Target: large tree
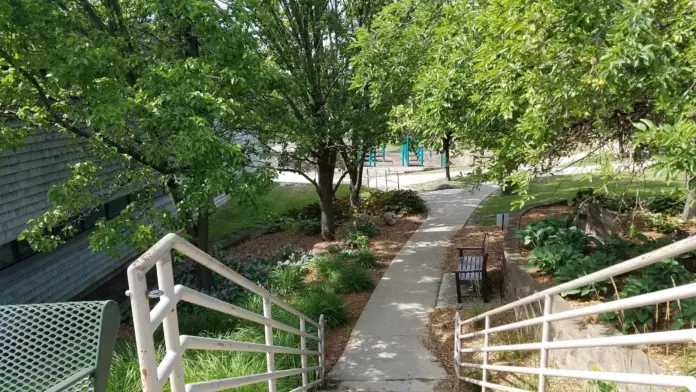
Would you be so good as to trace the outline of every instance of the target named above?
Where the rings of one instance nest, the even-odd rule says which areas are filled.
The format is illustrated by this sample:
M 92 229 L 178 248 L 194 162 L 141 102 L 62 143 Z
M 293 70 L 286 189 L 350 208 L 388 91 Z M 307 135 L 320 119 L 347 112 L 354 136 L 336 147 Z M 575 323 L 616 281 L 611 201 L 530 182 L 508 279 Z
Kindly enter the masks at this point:
M 380 126 L 359 121 L 359 112 L 368 117 L 375 109 L 364 103 L 364 96 L 351 90 L 349 81 L 352 71 L 349 65 L 356 18 L 369 18 L 374 13 L 367 9 L 356 11 L 356 3 L 370 6 L 370 2 L 321 0 L 246 0 L 245 7 L 261 44 L 259 51 L 261 55 L 267 57 L 283 76 L 275 86 L 275 94 L 264 97 L 257 111 L 268 119 L 259 134 L 260 141 L 266 143 L 267 150 L 275 153 L 279 170 L 300 173 L 316 188 L 321 208 L 321 232 L 324 239 L 333 239 L 335 232 L 333 201 L 336 189 L 334 178 L 339 156 L 344 155 L 344 162 L 357 193 L 359 189 L 357 170 L 361 165 L 363 144 L 371 134 L 365 127 L 376 129 Z
M 249 102 L 273 80 L 275 73 L 257 55 L 257 42 L 234 8 L 221 9 L 209 1 L 111 1 L 97 2 L 85 0 L 47 2 L 2 0 L 0 7 L 0 106 L 6 118 L 0 137 L 0 148 L 17 148 L 24 137 L 39 128 L 73 137 L 84 150 L 84 158 L 72 165 L 72 174 L 65 183 L 53 186 L 47 195 L 53 207 L 42 216 L 29 222 L 29 228 L 22 234 L 36 250 L 48 251 L 69 236 L 80 219 L 117 193 L 127 191 L 139 194 L 116 219 L 98 221 L 98 229 L 90 236 L 91 248 L 117 254 L 117 243 L 129 243 L 142 249 L 152 244 L 165 231 L 193 228 L 198 235 L 198 245 L 206 248 L 208 217 L 214 208 L 212 198 L 224 193 L 237 197 L 248 197 L 269 187 L 273 173 L 264 169 L 248 170 L 250 161 L 246 150 L 236 141 L 240 133 L 254 126 L 256 119 L 247 115 Z M 153 205 L 151 196 L 165 187 L 176 205 L 176 216 Z M 104 173 L 114 166 L 118 168 L 116 176 L 104 182 Z M 210 273 L 203 272 L 204 286 L 211 284 Z

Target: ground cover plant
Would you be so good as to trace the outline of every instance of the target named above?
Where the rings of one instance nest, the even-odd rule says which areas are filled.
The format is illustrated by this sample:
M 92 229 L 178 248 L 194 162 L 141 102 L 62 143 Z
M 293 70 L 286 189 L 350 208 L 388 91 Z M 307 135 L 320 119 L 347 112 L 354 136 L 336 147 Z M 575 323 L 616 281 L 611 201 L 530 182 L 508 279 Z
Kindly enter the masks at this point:
M 611 236 L 601 240 L 587 235 L 572 225 L 572 216 L 552 216 L 532 222 L 517 232 L 516 236 L 529 251 L 527 268 L 550 275 L 553 284 L 562 284 L 611 266 L 620 262 L 651 251 L 676 241 L 681 223 L 669 226 L 669 231 L 646 219 L 646 228 L 655 230 L 660 235 L 651 237 L 634 230 L 627 237 Z M 596 300 L 611 301 L 619 298 L 628 298 L 681 285 L 694 281 L 694 261 L 696 260 L 692 252 L 674 259 L 666 259 L 636 271 L 574 289 L 561 294 L 577 300 Z M 680 329 L 696 324 L 696 300 L 691 299 L 603 314 L 601 320 L 616 325 L 624 333 L 639 333 L 651 330 Z M 593 194 L 578 194 L 576 202 L 583 203 L 591 199 L 605 208 L 620 211 L 630 204 L 620 202 L 606 194 L 598 198 Z M 654 200 L 667 200 L 667 206 L 674 200 L 672 196 L 651 199 L 652 207 L 665 211 L 663 202 L 657 203 Z M 642 215 L 648 217 L 657 213 L 647 212 Z

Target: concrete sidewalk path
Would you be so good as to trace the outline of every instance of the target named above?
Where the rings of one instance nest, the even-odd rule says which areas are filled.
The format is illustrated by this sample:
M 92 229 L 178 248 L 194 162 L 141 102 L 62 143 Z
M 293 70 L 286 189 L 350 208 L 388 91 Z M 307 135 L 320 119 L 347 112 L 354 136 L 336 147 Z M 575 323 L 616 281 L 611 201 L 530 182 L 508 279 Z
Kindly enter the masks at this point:
M 446 391 L 447 374 L 431 353 L 422 344 L 427 337 L 428 316 L 435 305 L 442 273 L 442 263 L 450 238 L 461 229 L 478 204 L 497 188 L 483 185 L 477 192 L 458 189 L 421 193 L 429 208 L 428 217 L 398 253 L 376 287 L 351 334 L 350 339 L 344 352 L 328 376 L 331 389 L 347 389 L 363 391 Z

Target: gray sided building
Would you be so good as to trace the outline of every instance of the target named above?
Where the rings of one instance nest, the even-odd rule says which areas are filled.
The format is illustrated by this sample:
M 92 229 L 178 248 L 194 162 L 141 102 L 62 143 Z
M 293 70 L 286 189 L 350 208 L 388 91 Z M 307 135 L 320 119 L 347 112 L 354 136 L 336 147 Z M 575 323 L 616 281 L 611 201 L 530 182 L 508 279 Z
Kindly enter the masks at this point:
M 62 183 L 70 173 L 68 166 L 84 156 L 74 139 L 58 133 L 39 130 L 28 137 L 24 146 L 14 151 L 0 152 L 0 305 L 67 301 L 87 293 L 119 272 L 128 262 L 138 255 L 138 251 L 124 245 L 120 246 L 120 257 L 114 260 L 102 252 L 93 253 L 89 248 L 88 236 L 94 229 L 95 222 L 101 218 L 109 219 L 118 215 L 129 202 L 131 194 L 118 194 L 81 222 L 77 235 L 70 238 L 50 253 L 35 253 L 25 241 L 19 241 L 18 236 L 24 230 L 29 219 L 39 217 L 51 207 L 47 199 L 47 193 L 51 185 Z M 168 196 L 162 194 L 155 199 L 155 206 L 174 209 Z M 215 199 L 217 205 L 224 203 L 227 198 L 223 196 Z

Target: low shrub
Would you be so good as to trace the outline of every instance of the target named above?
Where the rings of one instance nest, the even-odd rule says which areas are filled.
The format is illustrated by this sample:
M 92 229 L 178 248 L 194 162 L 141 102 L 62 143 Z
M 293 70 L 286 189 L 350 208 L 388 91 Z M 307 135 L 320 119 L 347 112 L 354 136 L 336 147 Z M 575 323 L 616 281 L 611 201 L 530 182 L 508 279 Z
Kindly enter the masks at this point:
M 686 270 L 683 265 L 674 259 L 667 259 L 643 268 L 641 275 L 629 275 L 622 283 L 617 295 L 621 298 L 626 298 L 661 290 L 693 281 L 693 274 Z M 624 310 L 620 314 L 613 312 L 599 315 L 604 321 L 618 324 L 625 333 L 633 329 L 638 332 L 642 332 L 654 326 L 656 308 L 653 304 L 637 308 Z
M 384 210 L 388 212 L 393 212 L 403 214 L 417 214 L 427 212 L 427 206 L 423 199 L 419 196 L 417 192 L 413 190 L 393 190 L 385 193 L 387 194 L 384 203 Z
M 574 280 L 589 274 L 596 272 L 612 265 L 619 261 L 615 256 L 601 252 L 597 252 L 592 255 L 571 260 L 557 270 L 556 274 L 553 280 L 554 284 L 559 284 Z M 606 293 L 608 288 L 611 283 L 608 279 L 603 281 L 594 283 L 589 285 L 566 291 L 562 295 L 571 295 L 583 297 L 600 295 Z
M 299 266 L 295 265 L 290 267 L 281 266 L 271 271 L 269 275 L 269 279 L 274 290 L 281 295 L 288 295 L 300 290 L 302 288 L 304 281 L 304 270 Z
M 571 261 L 580 259 L 584 257 L 580 251 L 572 246 L 568 245 L 555 244 L 536 248 L 528 255 L 528 262 L 526 266 L 527 269 L 537 268 L 546 273 L 555 273 L 562 267 Z
M 675 330 L 680 329 L 685 327 L 690 328 L 696 327 L 696 298 L 690 298 L 674 302 L 671 303 L 672 310 L 675 312 L 671 317 L 672 320 L 671 329 Z M 696 358 L 694 358 L 694 366 L 693 364 L 694 375 L 696 375 Z
M 375 237 L 379 232 L 379 227 L 377 223 L 372 220 L 367 219 L 355 221 L 353 225 L 354 231 L 359 232 L 365 235 L 370 238 Z
M 304 233 L 309 235 L 313 235 L 321 233 L 321 222 L 318 220 L 302 220 L 300 221 L 299 222 L 299 227 Z
M 368 269 L 377 267 L 378 257 L 374 253 L 367 248 L 362 248 L 356 252 L 355 251 L 354 257 L 355 263 L 360 266 Z
M 561 245 L 569 245 L 577 249 L 581 250 L 590 242 L 590 237 L 577 227 L 564 228 L 556 229 L 554 233 L 550 235 L 544 243 L 544 245 L 552 245 L 556 244 Z
M 604 244 L 597 247 L 600 249 L 605 253 L 614 255 L 621 259 L 625 259 L 631 255 L 632 251 L 635 247 L 635 245 L 632 241 L 625 240 L 619 236 L 613 235 L 615 236 L 608 236 L 604 238 Z
M 344 245 L 355 249 L 359 249 L 367 247 L 368 237 L 361 232 L 357 231 L 350 231 L 343 240 Z
M 681 222 L 677 218 L 673 218 L 661 213 L 649 213 L 645 215 L 646 217 L 646 222 L 649 227 L 663 234 L 675 234 L 679 230 L 681 226 Z
M 354 264 L 343 264 L 340 268 L 331 272 L 327 278 L 327 283 L 338 292 L 343 293 L 351 293 L 373 288 L 374 287 L 374 283 L 370 276 L 369 271 L 360 265 Z
M 304 220 L 317 221 L 321 221 L 321 207 L 319 202 L 308 204 L 308 205 L 299 210 L 293 210 L 286 213 L 290 217 L 300 221 Z M 350 201 L 346 196 L 342 198 L 338 198 L 333 200 L 334 218 L 337 222 L 345 221 L 351 217 L 353 212 L 351 208 Z
M 300 224 L 298 220 L 292 217 L 285 215 L 270 215 L 266 217 L 264 225 L 266 232 L 270 233 L 274 233 L 284 231 L 294 230 L 298 229 Z
M 326 249 L 328 253 L 335 254 L 339 254 L 337 253 L 341 252 L 341 246 L 336 244 L 330 244 L 332 245 L 328 245 Z
M 314 268 L 322 277 L 326 279 L 334 272 L 342 268 L 344 263 L 336 256 L 324 255 L 320 255 L 315 257 L 314 257 L 310 263 Z
M 198 306 L 197 305 L 185 306 L 180 305 L 178 311 L 178 317 L 180 334 L 192 335 L 195 336 L 217 334 L 226 332 L 232 330 L 237 326 L 239 319 L 235 317 L 223 313 Z M 163 338 L 163 334 L 160 333 L 158 337 Z M 159 333 L 163 329 L 158 329 Z
M 642 202 L 642 206 L 647 210 L 652 213 L 666 214 L 672 216 L 677 216 L 681 214 L 683 210 L 686 196 L 685 192 L 675 190 L 674 192 L 666 194 L 655 195 L 647 198 Z
M 313 284 L 308 286 L 302 294 L 295 297 L 291 302 L 291 304 L 306 315 L 314 320 L 318 320 L 320 315 L 324 314 L 325 324 L 329 330 L 348 321 L 349 317 L 348 309 L 346 305 L 337 294 L 322 284 Z
M 546 242 L 549 238 L 563 229 L 567 229 L 570 224 L 570 216 L 566 215 L 560 216 L 552 216 L 542 220 L 533 221 L 524 228 L 520 230 L 516 233 L 515 238 L 522 240 L 525 246 L 531 249 L 546 245 Z
M 401 190 L 387 191 L 371 190 L 370 192 L 363 195 L 363 199 L 360 208 L 360 212 L 370 215 L 380 215 L 385 212 L 392 212 L 402 214 L 417 214 L 427 212 L 427 206 L 417 192 L 412 190 Z

